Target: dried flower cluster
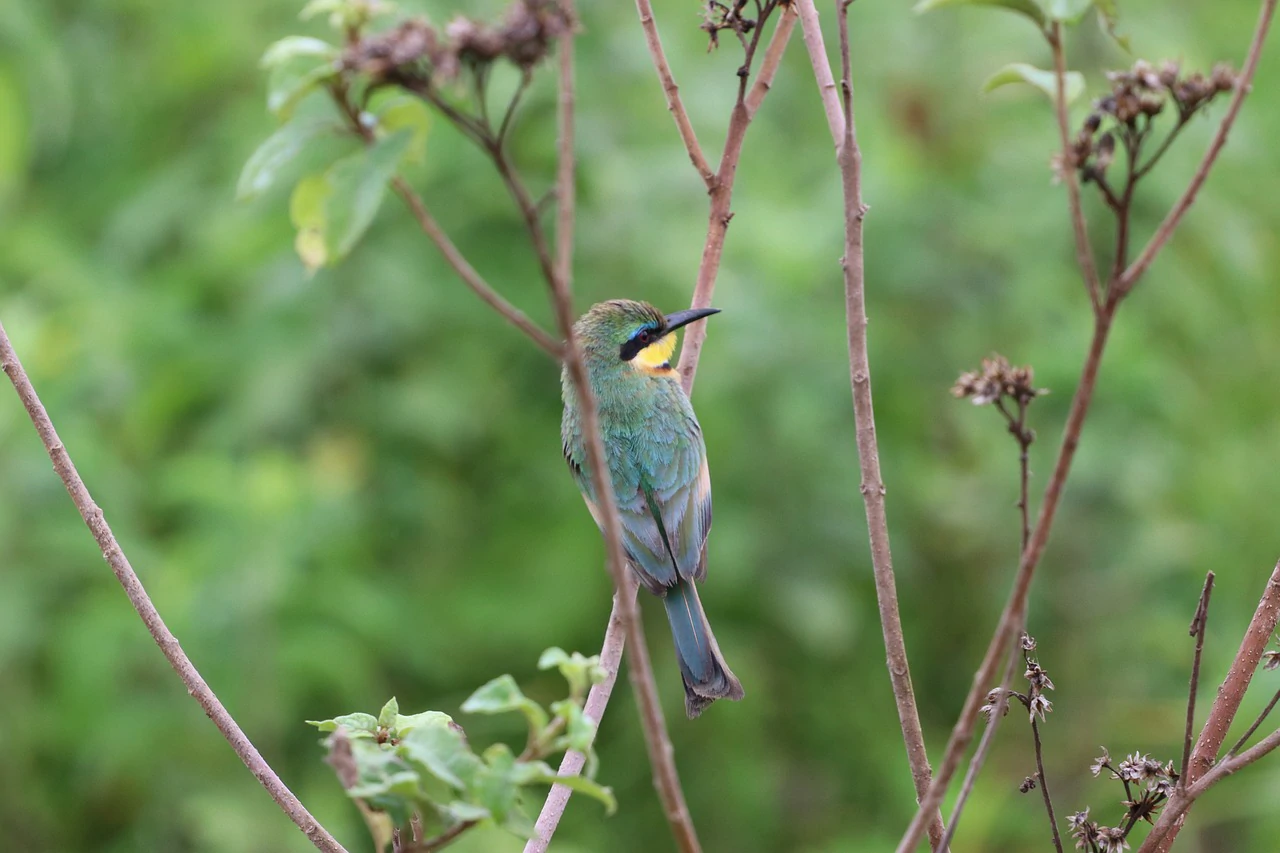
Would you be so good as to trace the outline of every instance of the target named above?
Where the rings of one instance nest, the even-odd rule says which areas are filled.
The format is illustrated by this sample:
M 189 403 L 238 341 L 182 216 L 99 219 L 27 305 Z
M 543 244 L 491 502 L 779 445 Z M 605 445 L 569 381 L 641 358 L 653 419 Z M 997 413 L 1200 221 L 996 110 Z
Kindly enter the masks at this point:
M 1052 704 L 1043 694 L 1045 690 L 1054 690 L 1054 685 L 1045 670 L 1028 654 L 1036 648 L 1035 639 L 1024 633 L 1022 640 L 1022 647 L 1027 668 L 1023 675 L 1030 684 L 1026 704 L 1030 717 L 1033 721 L 1038 715 L 1042 721 L 1048 713 L 1052 711 Z
M 1127 834 L 1122 828 L 1101 826 L 1095 821 L 1089 820 L 1089 808 L 1068 817 L 1069 833 L 1076 841 L 1075 848 L 1090 851 L 1094 853 L 1116 853 L 1129 848 L 1126 838 Z
M 1177 787 L 1179 774 L 1171 762 L 1160 762 L 1145 754 L 1133 753 L 1117 764 L 1105 748 L 1089 768 L 1095 777 L 1107 771 L 1111 779 L 1120 781 L 1124 784 L 1126 800 L 1121 801 L 1127 811 L 1117 827 L 1106 827 L 1088 819 L 1089 809 L 1069 817 L 1070 833 L 1076 840 L 1076 847 L 1095 853 L 1108 853 L 1128 848 L 1127 836 L 1139 819 L 1152 823 L 1155 815 Z
M 1033 386 L 1034 374 L 1031 366 L 1013 367 L 1006 358 L 994 353 L 990 358 L 983 360 L 981 371 L 963 372 L 950 391 L 956 398 L 970 398 L 974 405 L 984 405 L 998 402 L 1007 397 L 1014 402 L 1025 405 L 1038 396 L 1048 393 L 1046 389 L 1037 389 Z
M 566 9 L 554 0 L 517 0 L 505 13 L 500 23 L 491 24 L 460 16 L 453 19 L 441 31 L 422 19 L 409 19 L 386 33 L 361 39 L 348 47 L 343 63 L 348 69 L 361 71 L 378 80 L 401 74 L 422 75 L 430 79 L 453 80 L 462 69 L 482 69 L 499 59 L 506 59 L 524 71 L 530 70 L 548 56 L 555 41 L 574 27 L 574 21 Z
M 746 0 L 732 0 L 732 5 L 727 5 L 716 0 L 705 0 L 703 7 L 703 21 L 699 28 L 708 33 L 709 37 L 708 51 L 719 47 L 719 34 L 723 31 L 732 31 L 740 41 L 758 25 L 758 20 L 744 17 L 742 13 L 746 5 Z
M 1133 159 L 1141 138 L 1149 130 L 1152 120 L 1172 102 L 1177 114 L 1173 135 L 1194 115 L 1220 94 L 1232 91 L 1237 84 L 1238 74 L 1228 66 L 1218 64 L 1208 76 L 1198 71 L 1183 75 L 1177 62 L 1167 61 L 1156 67 L 1140 59 L 1129 70 L 1109 72 L 1107 76 L 1112 88 L 1110 93 L 1095 102 L 1094 109 L 1077 134 L 1070 151 L 1071 165 L 1079 169 L 1085 182 L 1102 180 L 1113 161 L 1118 140 Z M 1131 164 L 1132 169 L 1137 170 L 1137 164 Z
M 1030 654 L 1036 647 L 1036 639 L 1024 633 L 1021 642 L 1026 668 L 1024 675 L 1030 685 L 1027 694 L 1012 690 L 1007 691 L 1008 697 L 1018 700 L 1028 712 L 1032 722 L 1038 717 L 1043 721 L 1052 710 L 1052 702 L 1044 696 L 1044 691 L 1056 689 L 1047 673 Z M 986 703 L 980 708 L 980 712 L 989 719 L 1002 693 L 1002 688 L 996 688 L 988 693 Z

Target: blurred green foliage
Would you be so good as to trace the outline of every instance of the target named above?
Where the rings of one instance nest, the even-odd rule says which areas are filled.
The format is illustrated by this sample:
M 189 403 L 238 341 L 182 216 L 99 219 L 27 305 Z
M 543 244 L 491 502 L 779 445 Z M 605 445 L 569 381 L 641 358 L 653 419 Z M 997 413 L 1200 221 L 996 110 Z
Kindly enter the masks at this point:
M 296 257 L 284 188 L 246 204 L 234 200 L 241 165 L 272 130 L 258 60 L 269 42 L 299 29 L 295 0 L 164 3 L 153 0 L 2 0 L 0 29 L 0 314 L 78 465 L 172 630 L 267 758 L 321 820 L 356 851 L 368 836 L 302 722 L 384 700 L 454 712 L 476 684 L 509 671 L 537 701 L 558 696 L 558 678 L 525 665 L 541 647 L 596 648 L 611 592 L 597 532 L 558 456 L 558 370 L 463 288 L 399 207 L 389 204 L 345 263 L 309 278 Z M 709 850 L 856 853 L 888 849 L 911 814 L 912 796 L 885 671 L 859 494 L 842 319 L 840 192 L 823 115 L 797 38 L 746 144 L 716 305 L 724 310 L 703 353 L 695 400 L 711 454 L 717 508 L 704 601 L 748 698 L 686 723 L 660 611 L 643 601 L 686 793 Z M 1011 61 L 1048 67 L 1047 49 L 1027 22 L 986 10 L 941 9 L 919 18 L 900 3 L 857 3 L 852 10 L 859 131 L 864 153 L 871 356 L 900 597 L 918 699 L 935 761 L 1006 594 L 1017 547 L 1014 448 L 997 417 L 948 398 L 952 379 L 994 349 L 1037 368 L 1035 484 L 1049 468 L 1090 325 L 1061 196 L 1047 169 L 1056 134 L 1043 96 L 1023 86 L 980 96 L 981 82 Z M 1280 289 L 1280 178 L 1271 144 L 1280 132 L 1280 52 L 1272 44 L 1223 158 L 1175 240 L 1122 311 L 1059 521 L 1032 597 L 1031 627 L 1058 691 L 1043 735 L 1058 812 L 1120 813 L 1117 791 L 1086 772 L 1098 744 L 1171 758 L 1179 751 L 1190 645 L 1185 633 L 1205 569 L 1219 573 L 1204 663 L 1209 690 L 1224 671 L 1277 553 L 1280 451 Z M 302 852 L 310 845 L 264 795 L 166 667 L 95 550 L 13 395 L 0 399 L 0 850 Z M 668 117 L 630 4 L 583 4 L 579 49 L 581 190 L 577 288 L 580 304 L 620 295 L 685 306 L 702 244 L 706 200 Z M 475 264 L 513 301 L 550 328 L 544 288 L 502 185 L 465 141 L 437 122 L 422 163 L 407 173 Z M 600 729 L 601 778 L 623 805 L 607 820 L 595 803 L 572 803 L 553 850 L 658 851 L 669 844 L 627 687 L 622 685 Z M 1242 62 L 1257 3 L 1131 0 L 1118 26 L 1139 57 Z M 1045 850 L 1041 804 L 1015 788 L 1031 768 L 1029 734 L 1010 717 L 953 850 Z M 718 151 L 737 82 L 734 45 L 707 54 L 694 3 L 659 0 L 656 10 L 668 53 L 705 147 Z M 1280 761 L 1234 777 L 1197 807 L 1179 850 L 1274 851 Z M 1145 186 L 1136 213 L 1145 236 L 1183 187 L 1213 128 L 1198 120 Z M 530 94 L 516 138 L 518 162 L 544 187 L 553 171 L 554 95 L 545 77 Z M 1104 87 L 1102 70 L 1132 61 L 1088 21 L 1069 47 L 1088 87 L 1074 114 Z M 477 721 L 477 741 L 519 737 L 523 723 L 511 714 Z M 502 833 L 464 838 L 461 853 L 519 849 Z M 1265 673 L 1241 714 L 1249 718 L 1277 684 Z M 455 1 L 402 3 L 444 21 Z M 1104 211 L 1089 198 L 1099 244 L 1110 238 Z

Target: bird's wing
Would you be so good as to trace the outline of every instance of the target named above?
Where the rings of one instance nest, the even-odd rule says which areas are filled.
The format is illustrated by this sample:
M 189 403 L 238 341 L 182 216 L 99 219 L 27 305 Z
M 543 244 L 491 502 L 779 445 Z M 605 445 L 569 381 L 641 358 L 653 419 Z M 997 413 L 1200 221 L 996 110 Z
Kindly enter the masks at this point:
M 705 572 L 703 550 L 711 524 L 712 509 L 709 472 L 701 429 L 685 399 L 674 417 L 655 417 L 637 433 L 607 443 L 606 453 L 619 508 L 624 547 L 644 585 L 659 595 L 682 579 L 701 579 Z M 564 451 L 573 475 L 598 526 L 603 524 L 581 442 L 565 442 Z
M 702 433 L 690 409 L 680 416 L 646 432 L 643 449 L 635 457 L 641 461 L 641 500 L 636 502 L 634 526 L 657 533 L 660 547 L 653 556 L 663 558 L 663 581 L 669 587 L 678 579 L 699 579 L 703 574 L 703 550 L 711 522 L 711 487 Z

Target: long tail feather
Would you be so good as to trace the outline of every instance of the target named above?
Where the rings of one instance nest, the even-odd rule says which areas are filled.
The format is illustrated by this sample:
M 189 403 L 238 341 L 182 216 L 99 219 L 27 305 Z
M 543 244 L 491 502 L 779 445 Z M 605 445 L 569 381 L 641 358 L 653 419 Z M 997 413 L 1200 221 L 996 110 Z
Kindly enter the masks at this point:
M 689 718 L 695 718 L 716 699 L 723 698 L 739 701 L 745 695 L 742 686 L 724 661 L 702 607 L 693 580 L 684 580 L 668 590 L 664 599 L 686 695 L 686 712 Z

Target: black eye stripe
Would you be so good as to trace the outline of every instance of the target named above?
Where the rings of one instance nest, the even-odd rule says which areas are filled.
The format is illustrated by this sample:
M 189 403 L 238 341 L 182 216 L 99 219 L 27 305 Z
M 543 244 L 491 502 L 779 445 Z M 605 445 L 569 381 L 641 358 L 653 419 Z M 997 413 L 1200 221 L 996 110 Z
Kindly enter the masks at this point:
M 621 346 L 619 355 L 622 361 L 630 361 L 641 351 L 651 344 L 656 338 L 656 331 L 646 328 L 640 330 Z

